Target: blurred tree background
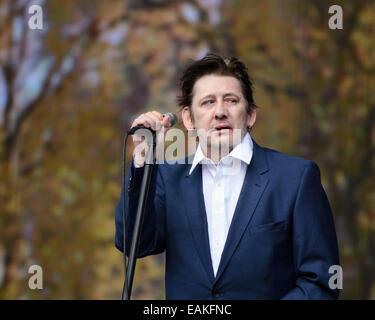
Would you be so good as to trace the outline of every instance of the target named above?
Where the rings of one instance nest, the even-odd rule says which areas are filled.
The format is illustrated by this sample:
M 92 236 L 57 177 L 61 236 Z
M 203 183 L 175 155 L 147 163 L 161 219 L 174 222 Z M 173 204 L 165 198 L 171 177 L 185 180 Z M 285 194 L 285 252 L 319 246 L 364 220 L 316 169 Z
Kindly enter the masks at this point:
M 321 169 L 323 183 L 331 203 L 336 225 L 344 277 L 341 299 L 375 299 L 375 28 L 375 2 L 368 0 L 345 1 L 315 0 L 188 0 L 184 1 L 162 0 L 38 0 L 0 0 L 0 299 L 120 299 L 123 282 L 122 256 L 114 246 L 114 212 L 121 190 L 121 149 L 124 133 L 137 114 L 153 109 L 177 112 L 177 83 L 182 70 L 190 60 L 200 58 L 210 51 L 238 57 L 246 63 L 255 85 L 255 101 L 260 106 L 253 137 L 259 144 L 316 161 Z M 164 255 L 159 255 L 138 260 L 133 293 L 135 299 L 164 299 Z M 28 267 L 34 264 L 42 265 L 44 273 L 43 290 L 29 290 L 28 285 Z M 330 30 L 328 7 L 335 4 L 343 6 L 344 30 Z M 43 30 L 28 29 L 29 8 L 34 3 L 43 7 Z

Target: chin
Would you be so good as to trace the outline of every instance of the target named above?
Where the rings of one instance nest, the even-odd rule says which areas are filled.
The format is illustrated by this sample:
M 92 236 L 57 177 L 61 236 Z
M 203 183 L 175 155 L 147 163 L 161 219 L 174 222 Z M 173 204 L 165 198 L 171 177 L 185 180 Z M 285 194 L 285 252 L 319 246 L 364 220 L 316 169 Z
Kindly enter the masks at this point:
M 212 137 L 210 143 L 210 147 L 212 148 L 224 150 L 229 150 L 231 149 L 233 144 L 232 141 L 232 140 L 229 135 L 225 136 L 220 136 Z

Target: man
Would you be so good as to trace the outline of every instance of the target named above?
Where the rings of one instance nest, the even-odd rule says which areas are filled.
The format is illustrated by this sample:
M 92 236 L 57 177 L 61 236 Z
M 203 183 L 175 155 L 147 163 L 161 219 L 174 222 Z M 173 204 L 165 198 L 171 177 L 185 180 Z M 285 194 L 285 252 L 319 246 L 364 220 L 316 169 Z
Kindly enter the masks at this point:
M 224 58 L 211 54 L 188 66 L 181 79 L 181 94 L 179 101 L 183 123 L 187 130 L 198 132 L 199 145 L 193 157 L 187 158 L 186 164 L 158 164 L 153 171 L 141 237 L 138 258 L 166 251 L 166 299 L 337 299 L 338 291 L 329 288 L 330 266 L 339 264 L 337 241 L 333 219 L 329 204 L 321 184 L 319 169 L 314 162 L 289 156 L 273 150 L 261 147 L 250 137 L 250 131 L 256 120 L 256 107 L 253 100 L 251 84 L 244 64 L 235 58 Z M 127 252 L 129 252 L 131 238 L 143 171 L 145 152 L 136 151 L 135 155 L 124 186 L 128 192 L 125 200 Z M 155 129 L 162 125 L 161 138 L 168 129 L 168 117 L 163 119 L 156 111 L 140 115 L 131 126 L 143 125 Z M 116 247 L 122 251 L 122 219 L 120 198 L 116 211 Z M 136 150 L 143 142 L 135 137 Z

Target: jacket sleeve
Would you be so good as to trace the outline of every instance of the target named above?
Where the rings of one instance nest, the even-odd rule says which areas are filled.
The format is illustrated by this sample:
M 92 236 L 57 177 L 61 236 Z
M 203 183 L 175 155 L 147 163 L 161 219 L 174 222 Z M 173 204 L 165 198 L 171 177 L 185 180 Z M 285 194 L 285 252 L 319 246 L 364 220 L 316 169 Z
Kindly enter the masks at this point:
M 165 197 L 163 180 L 160 173 L 160 169 L 158 163 L 153 167 L 148 196 L 146 201 L 145 212 L 139 244 L 137 259 L 148 255 L 157 254 L 163 252 L 165 248 Z M 125 181 L 125 212 L 126 254 L 129 255 L 138 204 L 141 184 L 143 176 L 144 168 L 135 168 L 132 162 Z M 123 222 L 122 209 L 123 193 L 121 195 L 115 211 L 115 224 L 116 228 L 115 241 L 115 246 L 121 251 L 123 251 Z
M 329 278 L 334 275 L 329 273 L 329 268 L 333 265 L 339 265 L 339 260 L 338 247 L 333 217 L 326 194 L 321 184 L 319 167 L 313 162 L 309 161 L 303 172 L 295 203 L 293 215 L 293 255 L 296 278 L 295 287 L 286 294 L 282 299 L 320 299 L 337 299 L 339 294 L 339 290 L 329 288 Z

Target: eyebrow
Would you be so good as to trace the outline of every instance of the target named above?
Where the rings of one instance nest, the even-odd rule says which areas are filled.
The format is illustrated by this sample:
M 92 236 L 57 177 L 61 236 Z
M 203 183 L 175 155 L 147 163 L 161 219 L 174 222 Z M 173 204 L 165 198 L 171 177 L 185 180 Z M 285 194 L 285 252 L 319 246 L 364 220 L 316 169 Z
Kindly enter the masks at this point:
M 223 98 L 225 98 L 229 96 L 234 96 L 238 98 L 239 100 L 240 98 L 241 97 L 234 93 L 229 92 L 231 93 L 228 93 L 224 94 Z M 207 95 L 203 97 L 199 100 L 199 104 L 200 103 L 205 99 L 209 97 L 213 97 L 216 95 L 214 94 L 210 94 L 208 95 Z

